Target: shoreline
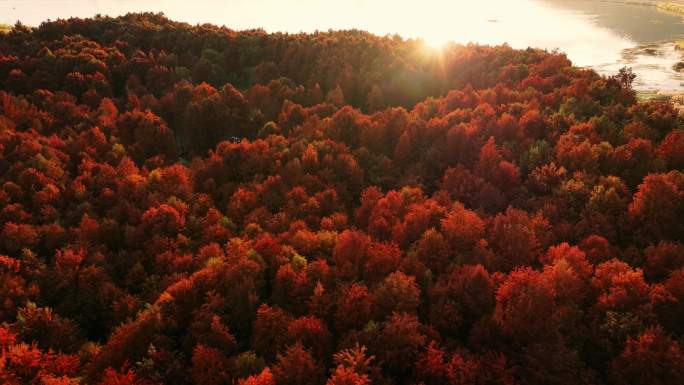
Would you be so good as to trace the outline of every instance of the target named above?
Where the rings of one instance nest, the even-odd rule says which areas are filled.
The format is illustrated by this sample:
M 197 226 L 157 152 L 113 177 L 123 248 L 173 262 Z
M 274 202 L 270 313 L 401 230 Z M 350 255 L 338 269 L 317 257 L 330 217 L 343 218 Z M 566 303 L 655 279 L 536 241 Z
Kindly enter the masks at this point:
M 684 16 L 684 2 L 661 2 L 656 5 L 656 6 L 659 10 L 670 13 L 675 15 Z
M 650 91 L 637 91 L 637 98 L 645 101 L 650 100 L 666 100 L 673 104 L 676 109 L 678 110 L 680 115 L 684 115 L 684 92 L 676 92 L 660 90 L 654 90 Z M 684 17 L 684 0 L 656 1 L 651 1 L 647 0 L 643 1 L 634 1 L 624 0 L 626 1 L 612 0 L 614 1 L 627 4 L 628 3 L 638 3 L 655 6 L 659 10 L 674 15 Z
M 636 91 L 636 97 L 639 102 L 656 101 L 663 101 L 670 102 L 678 112 L 680 116 L 684 116 L 684 92 L 676 92 L 653 90 L 647 91 Z
M 672 0 L 668 1 L 652 0 L 596 0 L 602 2 L 623 4 L 630 5 L 636 5 L 651 6 L 655 7 L 660 10 L 675 15 L 684 16 L 684 0 Z

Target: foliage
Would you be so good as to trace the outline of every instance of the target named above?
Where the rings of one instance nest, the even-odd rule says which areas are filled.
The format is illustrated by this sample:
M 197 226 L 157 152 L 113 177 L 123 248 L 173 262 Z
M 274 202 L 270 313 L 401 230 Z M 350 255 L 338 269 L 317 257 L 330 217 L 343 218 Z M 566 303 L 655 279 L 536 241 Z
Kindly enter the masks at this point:
M 0 36 L 0 382 L 10 384 L 351 384 L 678 384 L 683 382 L 682 349 L 684 307 L 684 123 L 670 103 L 636 101 L 629 69 L 607 78 L 573 66 L 563 54 L 533 49 L 452 44 L 437 52 L 421 42 L 351 30 L 289 35 L 173 22 L 159 13 L 51 21 L 32 29 L 19 24 Z

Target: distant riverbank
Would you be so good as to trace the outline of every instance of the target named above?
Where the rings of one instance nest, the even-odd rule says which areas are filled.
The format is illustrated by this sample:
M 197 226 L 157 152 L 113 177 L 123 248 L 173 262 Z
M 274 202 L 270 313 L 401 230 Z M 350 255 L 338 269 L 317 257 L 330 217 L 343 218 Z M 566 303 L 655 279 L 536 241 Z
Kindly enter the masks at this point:
M 684 16 L 684 2 L 662 2 L 657 4 L 658 9 L 675 14 Z
M 641 100 L 660 99 L 669 100 L 679 110 L 680 114 L 684 113 L 684 93 L 679 92 L 647 91 L 637 92 Z M 645 1 L 646 4 L 654 4 L 659 10 L 670 13 L 683 16 L 684 18 L 684 1 L 673 0 L 673 1 L 664 2 L 660 1 Z M 678 42 L 674 44 L 682 44 Z
M 634 5 L 645 5 L 654 6 L 663 11 L 680 15 L 684 16 L 684 0 L 658 1 L 660 0 L 597 0 L 604 2 L 620 3 Z

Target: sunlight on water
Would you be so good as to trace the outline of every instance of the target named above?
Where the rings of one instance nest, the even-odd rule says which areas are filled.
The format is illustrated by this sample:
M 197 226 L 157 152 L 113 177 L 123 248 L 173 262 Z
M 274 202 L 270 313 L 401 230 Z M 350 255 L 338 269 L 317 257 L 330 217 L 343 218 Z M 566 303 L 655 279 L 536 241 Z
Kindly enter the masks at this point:
M 238 29 L 261 27 L 268 31 L 311 32 L 318 30 L 358 28 L 380 35 L 396 33 L 408 38 L 421 38 L 436 48 L 448 41 L 463 43 L 501 44 L 506 43 L 517 48 L 536 47 L 562 50 L 577 66 L 589 66 L 605 74 L 612 74 L 625 65 L 633 66 L 639 76 L 637 85 L 642 88 L 677 90 L 683 89 L 681 77 L 671 70 L 672 64 L 680 59 L 670 42 L 648 40 L 671 38 L 684 34 L 684 26 L 679 18 L 657 12 L 654 7 L 593 1 L 562 0 L 491 0 L 487 1 L 445 0 L 400 1 L 382 0 L 321 1 L 305 0 L 286 2 L 279 0 L 223 0 L 167 1 L 95 0 L 87 1 L 65 0 L 0 0 L 0 22 L 11 23 L 18 19 L 29 25 L 36 25 L 47 19 L 65 18 L 71 16 L 88 17 L 99 13 L 113 16 L 135 11 L 162 11 L 172 19 L 195 23 L 212 23 Z M 658 47 L 662 55 L 644 55 L 634 48 L 645 42 L 663 45 Z M 651 36 L 658 26 L 665 30 L 664 34 Z M 633 30 L 639 23 L 644 27 L 640 30 Z

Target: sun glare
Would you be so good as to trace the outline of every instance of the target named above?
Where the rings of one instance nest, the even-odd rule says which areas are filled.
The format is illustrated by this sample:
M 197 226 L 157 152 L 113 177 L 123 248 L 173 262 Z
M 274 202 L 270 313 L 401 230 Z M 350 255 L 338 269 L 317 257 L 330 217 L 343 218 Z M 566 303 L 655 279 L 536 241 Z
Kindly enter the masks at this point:
M 425 44 L 434 49 L 439 50 L 443 49 L 444 47 L 449 41 L 448 37 L 444 36 L 433 36 L 427 35 L 420 38 L 425 42 Z
M 423 44 L 425 48 L 428 53 L 432 53 L 434 51 L 441 51 L 446 43 L 442 43 L 437 40 L 430 40 L 423 38 L 419 38 L 418 40 Z
M 397 34 L 407 39 L 421 39 L 431 48 L 439 50 L 451 41 L 461 44 L 476 43 L 494 45 L 507 44 L 514 48 L 524 48 L 531 46 L 548 49 L 561 48 L 575 64 L 582 66 L 618 62 L 623 49 L 634 47 L 634 42 L 605 28 L 600 28 L 586 21 L 586 17 L 579 14 L 562 14 L 546 2 L 535 0 L 492 0 L 475 2 L 463 0 L 423 0 L 419 1 L 393 0 L 303 0 L 291 1 L 269 0 L 196 0 L 197 7 L 187 7 L 187 2 L 180 0 L 121 0 L 102 2 L 86 2 L 75 0 L 64 0 L 57 2 L 45 1 L 41 4 L 46 8 L 39 13 L 31 8 L 32 1 L 13 1 L 11 11 L 0 16 L 0 23 L 13 23 L 19 15 L 25 15 L 21 21 L 36 26 L 49 15 L 53 19 L 73 16 L 88 17 L 100 13 L 113 16 L 142 11 L 163 12 L 169 18 L 190 23 L 209 23 L 226 26 L 236 30 L 263 28 L 268 32 L 286 32 L 291 33 L 336 30 L 361 29 L 380 36 Z

